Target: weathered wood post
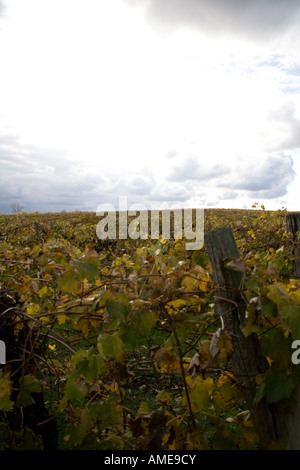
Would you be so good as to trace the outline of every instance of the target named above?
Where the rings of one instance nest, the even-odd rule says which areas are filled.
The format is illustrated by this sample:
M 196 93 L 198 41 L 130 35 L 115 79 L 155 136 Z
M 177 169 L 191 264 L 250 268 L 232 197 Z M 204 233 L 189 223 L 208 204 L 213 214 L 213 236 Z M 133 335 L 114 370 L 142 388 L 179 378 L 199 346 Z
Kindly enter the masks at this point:
M 296 236 L 297 232 L 300 232 L 300 212 L 294 212 L 287 214 L 286 220 L 287 232 L 291 234 L 294 243 L 293 252 L 294 257 L 295 257 L 291 274 L 291 278 L 296 279 L 300 279 L 300 239 Z
M 256 391 L 255 377 L 259 374 L 263 374 L 268 369 L 268 361 L 262 353 L 257 335 L 253 333 L 245 338 L 241 330 L 245 317 L 246 305 L 241 295 L 240 288 L 242 277 L 242 272 L 226 268 L 225 261 L 229 258 L 240 258 L 231 228 L 224 227 L 212 230 L 206 233 L 204 239 L 206 249 L 211 262 L 213 281 L 218 290 L 215 299 L 215 308 L 216 314 L 223 317 L 226 332 L 232 336 L 233 342 L 233 351 L 231 362 L 234 374 L 239 383 L 251 415 L 254 426 L 260 439 L 261 448 L 267 448 L 272 440 L 283 439 L 282 420 L 276 418 L 276 408 L 272 405 L 268 405 L 264 397 L 256 403 L 254 399 Z

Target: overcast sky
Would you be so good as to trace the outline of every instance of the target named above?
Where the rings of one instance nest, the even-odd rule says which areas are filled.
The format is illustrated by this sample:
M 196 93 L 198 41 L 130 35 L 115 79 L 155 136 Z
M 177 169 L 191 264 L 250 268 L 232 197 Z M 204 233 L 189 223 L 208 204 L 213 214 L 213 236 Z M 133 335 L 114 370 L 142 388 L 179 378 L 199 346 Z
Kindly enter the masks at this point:
M 300 162 L 300 0 L 0 0 L 0 114 L 0 211 L 9 214 L 11 203 L 20 203 L 26 211 L 50 212 L 75 209 L 93 211 L 102 203 L 112 203 L 118 210 L 118 196 L 128 196 L 128 204 L 143 203 L 149 208 L 198 207 L 250 208 L 254 202 L 263 203 L 267 209 L 299 210 Z

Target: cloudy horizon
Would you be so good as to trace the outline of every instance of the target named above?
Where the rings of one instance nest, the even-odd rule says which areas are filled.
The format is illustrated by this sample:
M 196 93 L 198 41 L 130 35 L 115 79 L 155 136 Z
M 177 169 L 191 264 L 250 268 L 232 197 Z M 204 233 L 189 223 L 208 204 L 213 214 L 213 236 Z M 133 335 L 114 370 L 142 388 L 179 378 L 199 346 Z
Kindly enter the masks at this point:
M 117 206 L 119 196 L 127 196 L 129 205 L 135 203 L 163 209 L 177 207 L 250 209 L 255 201 L 269 209 L 299 210 L 298 197 L 300 178 L 300 5 L 298 0 L 114 0 L 105 3 L 95 0 L 0 0 L 0 212 L 11 213 L 11 204 L 18 203 L 27 211 L 51 212 L 80 210 L 96 211 L 99 205 L 105 203 Z

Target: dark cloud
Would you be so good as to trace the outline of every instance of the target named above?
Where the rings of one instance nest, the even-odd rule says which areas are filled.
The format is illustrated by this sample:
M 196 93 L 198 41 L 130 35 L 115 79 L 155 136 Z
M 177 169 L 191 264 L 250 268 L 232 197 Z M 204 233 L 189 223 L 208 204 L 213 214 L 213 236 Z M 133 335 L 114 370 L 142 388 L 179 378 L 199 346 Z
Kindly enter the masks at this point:
M 205 181 L 213 179 L 228 173 L 231 169 L 222 163 L 215 164 L 211 165 L 204 163 L 205 157 L 201 158 L 196 155 L 189 155 L 186 159 L 179 164 L 174 164 L 169 173 L 168 178 L 169 181 L 183 181 L 190 180 Z
M 166 26 L 173 27 L 178 27 L 182 26 L 195 27 L 200 31 L 212 33 L 215 35 L 224 34 L 239 34 L 250 36 L 255 39 L 260 38 L 267 38 L 273 36 L 278 36 L 283 30 L 291 25 L 295 24 L 299 16 L 300 5 L 299 0 L 188 0 L 127 0 L 127 4 L 138 5 L 144 4 L 146 7 L 147 15 L 150 20 L 162 23 Z
M 0 140 L 0 210 L 5 213 L 9 213 L 11 204 L 18 201 L 26 211 L 53 212 L 55 211 L 80 209 L 85 210 L 95 210 L 100 201 L 107 197 L 106 191 L 114 186 L 98 167 L 78 165 L 61 150 L 57 149 L 41 149 L 28 145 L 22 144 L 16 136 L 2 136 Z
M 289 155 L 281 154 L 279 155 L 273 155 L 258 159 L 254 159 L 238 164 L 232 172 L 228 181 L 223 181 L 218 184 L 219 187 L 225 187 L 246 192 L 246 196 L 250 197 L 270 199 L 281 197 L 287 194 L 287 186 L 295 179 L 295 173 L 293 167 L 293 158 Z

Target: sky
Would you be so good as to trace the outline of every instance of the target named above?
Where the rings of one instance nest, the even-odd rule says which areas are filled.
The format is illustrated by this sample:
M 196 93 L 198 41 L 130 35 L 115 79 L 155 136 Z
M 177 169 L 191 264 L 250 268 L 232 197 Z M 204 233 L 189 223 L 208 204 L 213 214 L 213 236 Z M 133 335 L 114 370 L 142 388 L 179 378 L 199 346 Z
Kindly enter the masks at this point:
M 0 0 L 0 211 L 10 214 L 12 203 L 19 203 L 27 212 L 96 211 L 100 204 L 111 204 L 117 211 L 120 197 L 127 197 L 128 205 L 142 204 L 149 209 L 182 208 L 231 208 L 250 209 L 256 202 L 270 209 L 299 210 L 300 154 L 300 0 L 4 0 Z

